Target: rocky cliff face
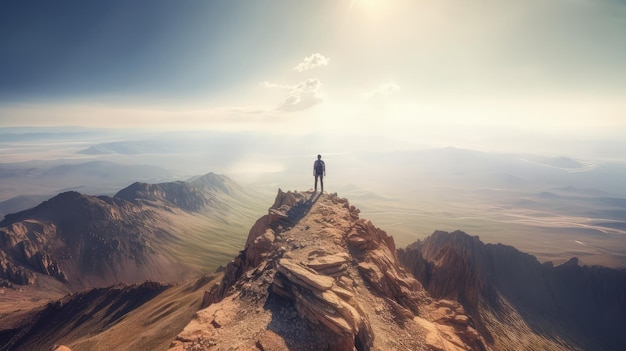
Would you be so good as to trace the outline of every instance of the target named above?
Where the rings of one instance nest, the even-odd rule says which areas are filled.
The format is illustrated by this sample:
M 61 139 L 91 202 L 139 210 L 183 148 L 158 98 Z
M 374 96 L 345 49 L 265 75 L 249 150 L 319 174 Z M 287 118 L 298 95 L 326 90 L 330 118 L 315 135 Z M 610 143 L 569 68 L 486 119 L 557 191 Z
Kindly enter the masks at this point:
M 474 320 L 476 325 L 494 349 L 503 350 L 611 350 L 626 349 L 626 271 L 615 270 L 601 267 L 580 267 L 576 259 L 555 268 L 550 264 L 540 264 L 535 257 L 521 252 L 511 246 L 484 244 L 477 238 L 458 231 L 453 233 L 437 232 L 425 239 L 398 251 L 399 260 L 418 278 L 433 297 L 458 299 Z
M 250 231 L 245 248 L 225 269 L 223 281 L 205 294 L 204 308 L 198 312 L 195 319 L 181 332 L 171 346 L 172 350 L 487 350 L 484 340 L 473 327 L 462 306 L 456 301 L 432 299 L 419 282 L 404 270 L 398 260 L 393 239 L 369 221 L 359 218 L 359 211 L 346 200 L 333 195 L 279 191 L 274 204 L 265 216 L 261 217 Z
M 166 259 L 153 248 L 153 239 L 159 235 L 167 235 L 166 231 L 153 224 L 162 222 L 156 212 L 146 211 L 133 204 L 121 199 L 83 195 L 76 192 L 66 192 L 59 195 L 30 210 L 7 216 L 0 224 L 0 277 L 19 284 L 33 284 L 38 274 L 48 275 L 76 288 L 81 288 L 86 286 L 111 284 L 120 281 L 135 281 L 148 278 L 159 279 L 162 272 L 165 277 L 173 278 L 179 272 L 169 271 Z

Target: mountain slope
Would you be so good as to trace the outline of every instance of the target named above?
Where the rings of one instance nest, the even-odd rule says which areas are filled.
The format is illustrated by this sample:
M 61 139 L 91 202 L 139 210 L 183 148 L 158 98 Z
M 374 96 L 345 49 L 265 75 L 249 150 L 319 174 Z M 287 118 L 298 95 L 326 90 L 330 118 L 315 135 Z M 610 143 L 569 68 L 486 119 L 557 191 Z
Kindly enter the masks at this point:
M 486 350 L 483 339 L 469 324 L 469 320 L 458 303 L 450 300 L 433 301 L 419 283 L 398 264 L 393 239 L 369 221 L 359 218 L 359 210 L 338 196 L 307 192 L 283 192 L 279 190 L 275 202 L 266 215 L 260 218 L 251 229 L 244 249 L 225 269 L 223 281 L 205 294 L 205 306 L 177 337 L 170 350 L 469 350 Z
M 7 215 L 4 221 L 0 223 L 0 234 L 3 244 L 1 261 L 6 277 L 16 283 L 32 283 L 36 278 L 36 273 L 52 276 L 75 288 L 106 285 L 119 281 L 135 281 L 147 279 L 174 279 L 181 271 L 168 263 L 166 258 L 152 247 L 152 243 L 156 237 L 166 237 L 173 241 L 172 235 L 159 227 L 162 223 L 157 213 L 150 211 L 145 211 L 122 199 L 82 195 L 76 192 L 67 192 L 58 195 L 36 207 L 16 214 Z M 25 279 L 18 281 L 11 279 L 11 266 L 16 270 L 23 272 Z
M 210 173 L 191 182 L 178 182 L 155 184 L 136 183 L 122 190 L 114 197 L 85 195 L 74 192 L 62 193 L 32 209 L 9 215 L 0 223 L 0 278 L 19 284 L 33 284 L 42 274 L 53 277 L 75 290 L 108 285 L 120 282 L 140 282 L 145 280 L 176 281 L 213 269 L 230 258 L 243 243 L 245 230 L 258 214 L 259 199 L 248 194 L 226 177 Z
M 550 264 L 542 265 L 532 256 L 505 245 L 484 244 L 477 238 L 458 231 L 453 233 L 439 232 L 398 251 L 399 258 L 435 298 L 456 298 L 474 318 L 477 326 L 496 350 L 566 350 L 573 349 L 596 350 L 620 350 L 626 347 L 626 271 L 597 267 L 580 267 L 575 259 L 555 268 Z
M 172 340 L 192 318 L 202 302 L 204 291 L 218 280 L 213 276 L 207 276 L 198 280 L 175 285 L 167 285 L 151 282 L 128 286 L 121 285 L 105 288 L 99 288 L 69 295 L 59 300 L 12 318 L 0 316 L 0 350 L 53 350 L 55 345 L 64 345 L 74 351 L 137 350 L 166 350 Z
M 18 212 L 35 206 L 40 203 L 52 197 L 48 195 L 20 195 L 11 198 L 7 200 L 0 202 L 0 218 L 2 218 L 5 214 Z

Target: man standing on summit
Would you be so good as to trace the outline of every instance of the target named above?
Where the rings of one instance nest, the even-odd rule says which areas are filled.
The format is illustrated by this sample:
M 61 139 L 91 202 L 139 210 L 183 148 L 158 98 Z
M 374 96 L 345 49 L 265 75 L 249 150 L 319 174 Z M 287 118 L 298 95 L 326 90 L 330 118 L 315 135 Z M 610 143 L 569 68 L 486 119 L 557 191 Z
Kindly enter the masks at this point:
M 321 155 L 317 155 L 317 159 L 314 163 L 313 169 L 313 173 L 315 178 L 315 193 L 317 190 L 317 186 L 318 178 L 319 176 L 321 187 L 321 192 L 325 191 L 324 190 L 323 182 L 323 178 L 325 175 L 325 165 L 324 161 L 321 160 Z

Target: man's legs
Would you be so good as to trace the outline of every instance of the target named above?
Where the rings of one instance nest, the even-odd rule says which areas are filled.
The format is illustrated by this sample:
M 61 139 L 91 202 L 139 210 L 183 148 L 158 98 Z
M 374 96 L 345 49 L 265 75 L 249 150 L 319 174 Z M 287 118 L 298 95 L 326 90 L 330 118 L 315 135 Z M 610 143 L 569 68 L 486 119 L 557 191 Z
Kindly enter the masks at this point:
M 323 175 L 321 174 L 319 175 L 321 187 L 321 192 L 325 191 L 324 190 L 323 179 Z
M 317 185 L 318 179 L 318 175 L 315 175 L 315 185 L 314 187 L 316 193 L 317 190 Z

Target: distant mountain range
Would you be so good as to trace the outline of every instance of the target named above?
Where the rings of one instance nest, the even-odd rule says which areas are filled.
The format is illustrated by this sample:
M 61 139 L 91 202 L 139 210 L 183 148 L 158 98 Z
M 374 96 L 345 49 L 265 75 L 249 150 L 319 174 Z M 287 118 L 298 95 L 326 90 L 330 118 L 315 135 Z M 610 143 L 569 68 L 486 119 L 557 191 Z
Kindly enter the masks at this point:
M 20 163 L 0 163 L 0 182 L 0 219 L 4 215 L 29 208 L 35 206 L 41 202 L 43 198 L 48 199 L 58 193 L 68 191 L 78 191 L 93 194 L 105 194 L 112 195 L 122 187 L 134 181 L 155 182 L 172 179 L 172 174 L 167 170 L 155 165 L 124 164 L 99 160 L 84 162 L 61 160 L 54 161 L 35 161 Z

